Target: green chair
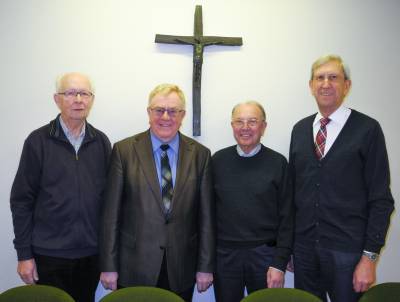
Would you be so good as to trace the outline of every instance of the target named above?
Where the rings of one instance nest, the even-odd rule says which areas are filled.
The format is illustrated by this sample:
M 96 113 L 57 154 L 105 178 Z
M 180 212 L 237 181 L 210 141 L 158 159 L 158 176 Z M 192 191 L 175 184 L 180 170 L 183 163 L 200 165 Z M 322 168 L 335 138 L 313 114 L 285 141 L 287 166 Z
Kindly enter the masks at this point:
M 117 290 L 103 297 L 99 302 L 184 302 L 184 300 L 174 293 L 164 289 L 153 287 L 140 286 L 136 287 L 129 287 Z
M 240 301 L 242 302 L 323 302 L 319 298 L 309 293 L 302 290 L 291 288 L 271 288 L 269 289 L 262 289 L 254 292 L 249 295 Z
M 12 288 L 0 294 L 0 302 L 75 302 L 75 300 L 68 294 L 64 291 L 58 288 L 50 286 L 44 285 L 25 285 Z
M 378 284 L 372 287 L 366 292 L 364 293 L 359 301 L 360 302 L 399 302 L 400 300 L 400 282 L 390 282 L 388 283 L 384 283 Z

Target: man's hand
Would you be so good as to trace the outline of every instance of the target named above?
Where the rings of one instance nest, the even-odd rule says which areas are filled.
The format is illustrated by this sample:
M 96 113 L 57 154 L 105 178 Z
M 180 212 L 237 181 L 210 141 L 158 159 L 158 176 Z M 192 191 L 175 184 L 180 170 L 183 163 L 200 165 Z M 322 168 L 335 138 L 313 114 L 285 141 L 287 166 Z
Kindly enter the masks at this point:
M 213 274 L 211 273 L 197 272 L 196 275 L 196 279 L 197 289 L 199 293 L 206 291 L 211 285 L 213 281 Z
M 36 266 L 36 264 L 34 258 L 26 260 L 18 261 L 17 271 L 19 275 L 23 282 L 27 284 L 34 284 L 39 280 L 37 271 Z
M 106 289 L 113 290 L 113 291 L 117 289 L 118 272 L 102 272 L 100 275 L 100 280 L 102 284 L 102 286 Z
M 270 288 L 282 288 L 284 285 L 284 273 L 281 271 L 270 266 L 267 272 L 267 287 Z
M 368 257 L 364 256 L 362 256 L 358 264 L 357 265 L 353 274 L 353 287 L 355 292 L 364 292 L 368 290 L 371 285 L 375 283 L 376 279 L 376 262 L 371 261 Z

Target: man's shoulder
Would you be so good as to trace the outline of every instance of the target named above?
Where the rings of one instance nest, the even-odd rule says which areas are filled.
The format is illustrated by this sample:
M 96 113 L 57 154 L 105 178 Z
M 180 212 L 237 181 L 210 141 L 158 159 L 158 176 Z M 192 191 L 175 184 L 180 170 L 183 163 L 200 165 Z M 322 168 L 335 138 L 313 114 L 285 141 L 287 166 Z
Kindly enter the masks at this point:
M 151 141 L 149 131 L 145 131 L 140 133 L 139 133 L 125 138 L 115 143 L 116 146 L 122 147 L 134 144 L 138 144 L 143 143 L 144 139 L 145 140 Z
M 109 139 L 107 135 L 102 131 L 92 125 L 93 124 L 87 123 L 87 129 L 95 136 L 99 136 L 101 139 L 109 142 Z
M 380 125 L 379 124 L 379 122 L 375 119 L 365 114 L 353 109 L 351 109 L 351 113 L 349 119 L 351 121 L 354 123 L 357 123 L 357 127 L 360 124 L 368 125 L 372 127 Z
M 294 129 L 306 127 L 309 127 L 313 122 L 315 118 L 316 114 L 316 113 L 313 114 L 308 116 L 302 119 L 295 123 L 294 127 L 292 128 Z
M 213 154 L 212 158 L 214 159 L 212 160 L 218 160 L 223 159 L 232 154 L 237 154 L 236 147 L 236 145 L 232 145 L 219 150 Z
M 190 148 L 194 148 L 196 150 L 200 152 L 203 152 L 210 153 L 210 152 L 209 148 L 195 140 L 181 133 L 179 133 L 181 142 L 180 143 L 184 145 L 185 147 L 185 145 Z
M 262 145 L 262 149 L 261 150 L 260 155 L 272 160 L 287 163 L 287 160 L 285 156 L 279 152 L 272 149 L 266 146 Z
M 46 137 L 49 137 L 51 132 L 51 130 L 54 126 L 54 120 L 53 120 L 48 123 L 34 130 L 28 135 L 26 140 L 28 141 L 35 140 Z

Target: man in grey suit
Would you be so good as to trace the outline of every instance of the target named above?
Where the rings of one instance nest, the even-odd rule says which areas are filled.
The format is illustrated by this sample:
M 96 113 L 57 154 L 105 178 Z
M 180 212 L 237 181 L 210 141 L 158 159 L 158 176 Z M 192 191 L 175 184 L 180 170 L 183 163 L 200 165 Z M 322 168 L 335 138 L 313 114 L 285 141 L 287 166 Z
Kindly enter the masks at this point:
M 161 84 L 150 93 L 147 111 L 149 118 L 150 129 L 116 143 L 113 149 L 106 188 L 100 234 L 100 249 L 101 281 L 106 290 L 138 285 L 155 286 L 173 291 L 179 295 L 186 301 L 191 301 L 195 281 L 199 292 L 205 291 L 212 284 L 215 252 L 215 210 L 214 206 L 209 149 L 178 132 L 185 114 L 185 96 L 178 86 L 169 84 Z

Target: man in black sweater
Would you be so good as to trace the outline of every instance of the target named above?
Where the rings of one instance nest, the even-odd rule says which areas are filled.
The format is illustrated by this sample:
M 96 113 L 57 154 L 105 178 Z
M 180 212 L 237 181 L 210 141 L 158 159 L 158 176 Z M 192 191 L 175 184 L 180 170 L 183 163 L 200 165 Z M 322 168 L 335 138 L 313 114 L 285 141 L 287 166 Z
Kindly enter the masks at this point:
M 345 107 L 342 104 L 351 86 L 348 70 L 339 56 L 331 55 L 319 58 L 313 65 L 309 83 L 311 91 L 317 102 L 319 112 L 300 121 L 293 127 L 290 149 L 289 162 L 294 184 L 294 197 L 296 210 L 294 255 L 295 275 L 295 287 L 312 293 L 327 301 L 327 293 L 332 302 L 347 302 L 358 301 L 359 297 L 375 282 L 376 268 L 376 260 L 385 240 L 394 203 L 390 189 L 389 165 L 383 133 L 377 121 L 363 114 Z
M 216 196 L 217 220 L 217 265 L 215 283 L 216 302 L 238 302 L 243 298 L 245 286 L 249 293 L 267 287 L 283 287 L 285 269 L 291 252 L 293 227 L 293 208 L 287 161 L 282 155 L 262 145 L 260 140 L 267 126 L 264 108 L 259 103 L 250 101 L 235 106 L 232 112 L 232 126 L 234 136 L 238 144 L 218 151 L 213 157 L 214 184 Z

